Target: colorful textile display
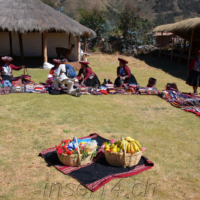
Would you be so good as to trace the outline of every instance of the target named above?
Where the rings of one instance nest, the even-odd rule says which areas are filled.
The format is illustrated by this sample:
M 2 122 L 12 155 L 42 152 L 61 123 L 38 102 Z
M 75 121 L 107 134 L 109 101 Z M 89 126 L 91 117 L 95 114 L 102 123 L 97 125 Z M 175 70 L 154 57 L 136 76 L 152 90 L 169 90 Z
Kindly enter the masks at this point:
M 108 164 L 102 152 L 99 152 L 95 158 L 94 157 L 93 162 L 85 166 L 79 167 L 72 167 L 64 166 L 59 160 L 56 152 L 56 148 L 54 146 L 53 148 L 47 149 L 41 152 L 40 154 L 45 160 L 49 165 L 53 165 L 58 170 L 62 172 L 63 174 L 68 175 L 76 179 L 83 185 L 90 190 L 94 192 L 113 179 L 118 178 L 128 177 L 136 175 L 146 170 L 151 169 L 154 165 L 154 163 L 142 156 L 138 164 L 138 165 L 131 167 L 126 168 L 120 167 L 114 167 Z M 89 138 L 97 140 L 98 146 L 102 146 L 102 143 L 110 141 L 102 137 L 97 134 L 91 134 L 88 136 L 80 139 Z
M 0 95 L 6 95 L 10 93 L 10 87 L 3 87 L 5 88 L 0 88 Z
M 35 85 L 34 89 L 34 93 L 45 93 L 45 91 L 46 91 L 44 86 L 42 85 Z
M 33 93 L 34 91 L 35 85 L 33 84 L 26 84 L 25 87 L 25 92 L 28 93 Z
M 25 85 L 23 84 L 17 84 L 19 85 L 15 85 L 11 87 L 11 93 L 24 93 L 25 91 Z
M 198 116 L 200 116 L 200 97 L 190 93 L 181 93 L 178 89 L 177 85 L 174 83 L 168 83 L 166 86 L 166 88 L 167 90 L 160 92 L 158 96 L 164 99 L 168 102 L 173 106 L 179 108 L 188 112 L 190 112 L 194 113 Z

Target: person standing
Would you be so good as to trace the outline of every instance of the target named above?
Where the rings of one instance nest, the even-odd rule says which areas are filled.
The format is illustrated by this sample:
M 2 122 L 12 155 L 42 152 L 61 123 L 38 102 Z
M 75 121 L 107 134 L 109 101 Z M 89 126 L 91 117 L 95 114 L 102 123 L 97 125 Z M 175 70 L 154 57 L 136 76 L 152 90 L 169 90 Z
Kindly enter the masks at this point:
M 128 61 L 125 60 L 121 58 L 118 58 L 119 63 L 119 67 L 117 69 L 117 76 L 118 76 L 115 81 L 114 85 L 118 86 L 117 87 L 121 86 L 122 83 L 132 83 L 137 84 L 137 81 L 131 72 L 129 68 L 126 64 L 128 64 Z
M 187 84 L 193 87 L 193 92 L 196 96 L 198 94 L 197 89 L 200 85 L 200 49 L 198 52 L 198 58 L 193 59 L 188 68 L 188 77 L 186 83 Z

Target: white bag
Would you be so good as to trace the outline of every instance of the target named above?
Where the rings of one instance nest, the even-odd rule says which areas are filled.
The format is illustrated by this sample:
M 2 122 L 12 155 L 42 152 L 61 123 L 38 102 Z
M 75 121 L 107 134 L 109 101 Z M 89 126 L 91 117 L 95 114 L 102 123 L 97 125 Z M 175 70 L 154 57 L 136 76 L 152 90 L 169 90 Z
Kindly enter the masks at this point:
M 45 69 L 51 69 L 55 66 L 47 62 L 44 62 L 43 67 Z

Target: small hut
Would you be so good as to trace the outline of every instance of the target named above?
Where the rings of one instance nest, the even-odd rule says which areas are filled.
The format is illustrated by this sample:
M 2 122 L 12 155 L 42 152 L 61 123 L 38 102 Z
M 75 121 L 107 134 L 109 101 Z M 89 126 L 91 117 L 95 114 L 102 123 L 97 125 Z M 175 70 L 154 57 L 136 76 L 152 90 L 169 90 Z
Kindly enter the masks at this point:
M 156 46 L 159 47 L 163 47 L 167 46 L 172 39 L 173 35 L 174 34 L 169 32 L 161 34 L 160 32 L 156 32 L 154 35 L 154 36 L 156 39 Z M 162 39 L 162 43 L 159 41 L 161 41 L 161 37 L 164 37 Z
M 75 45 L 72 55 L 70 56 L 70 60 L 79 61 L 80 59 L 80 37 L 81 35 L 85 37 L 85 44 L 87 36 L 95 37 L 96 33 L 92 30 L 82 25 L 76 21 L 72 19 L 66 15 L 57 11 L 51 7 L 43 3 L 39 0 L 0 0 L 0 47 L 0 56 L 10 55 L 11 56 L 21 56 L 22 60 L 24 60 L 24 57 L 33 57 L 44 56 L 44 62 L 47 62 L 47 57 L 57 57 L 55 47 L 63 47 L 69 49 L 71 48 L 71 44 Z
M 199 38 L 200 32 L 200 18 L 189 18 L 191 19 L 187 19 L 180 22 L 177 22 L 172 24 L 168 24 L 156 27 L 153 31 L 154 32 L 161 32 L 161 34 L 162 36 L 164 32 L 172 32 L 173 34 L 173 38 L 176 35 L 184 39 L 184 47 L 185 49 L 186 41 L 189 41 L 190 45 L 189 53 L 188 58 L 188 65 L 189 63 L 191 58 L 191 54 L 192 48 L 195 44 L 196 49 L 200 48 L 200 36 Z M 185 56 L 183 55 L 181 56 L 180 54 L 179 59 L 179 61 L 181 57 L 185 58 Z M 173 48 L 171 54 L 171 60 L 173 56 Z M 162 40 L 162 37 L 161 38 Z

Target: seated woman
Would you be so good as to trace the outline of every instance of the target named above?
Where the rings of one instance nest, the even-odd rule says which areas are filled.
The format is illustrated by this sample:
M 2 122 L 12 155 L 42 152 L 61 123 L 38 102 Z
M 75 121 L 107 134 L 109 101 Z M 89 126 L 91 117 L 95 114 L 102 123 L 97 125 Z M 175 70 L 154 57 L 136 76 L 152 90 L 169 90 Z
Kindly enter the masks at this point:
M 94 87 L 98 85 L 99 87 L 100 83 L 100 82 L 97 76 L 88 65 L 89 63 L 90 62 L 80 61 L 79 62 L 81 65 L 81 69 L 79 71 L 77 78 L 79 80 L 79 84 L 87 86 Z M 81 74 L 83 74 L 84 78 L 82 78 Z
M 129 62 L 123 59 L 119 58 L 118 57 L 119 63 L 119 67 L 117 69 L 117 76 L 118 76 L 115 81 L 114 85 L 118 87 L 121 86 L 122 83 L 133 83 L 137 84 L 137 82 L 134 76 L 132 75 L 130 70 L 128 66 L 125 65 Z
M 11 82 L 13 77 L 12 72 L 12 70 L 20 70 L 24 68 L 25 66 L 22 65 L 21 67 L 17 67 L 9 63 L 14 59 L 12 57 L 4 56 L 6 57 L 2 57 L 1 59 L 4 63 L 4 65 L 2 66 L 0 66 L 0 80 L 9 80 Z
M 198 58 L 195 58 L 190 64 L 188 68 L 188 77 L 186 83 L 191 86 L 193 86 L 193 91 L 196 96 L 198 94 L 197 89 L 200 85 L 200 49 L 198 52 Z

